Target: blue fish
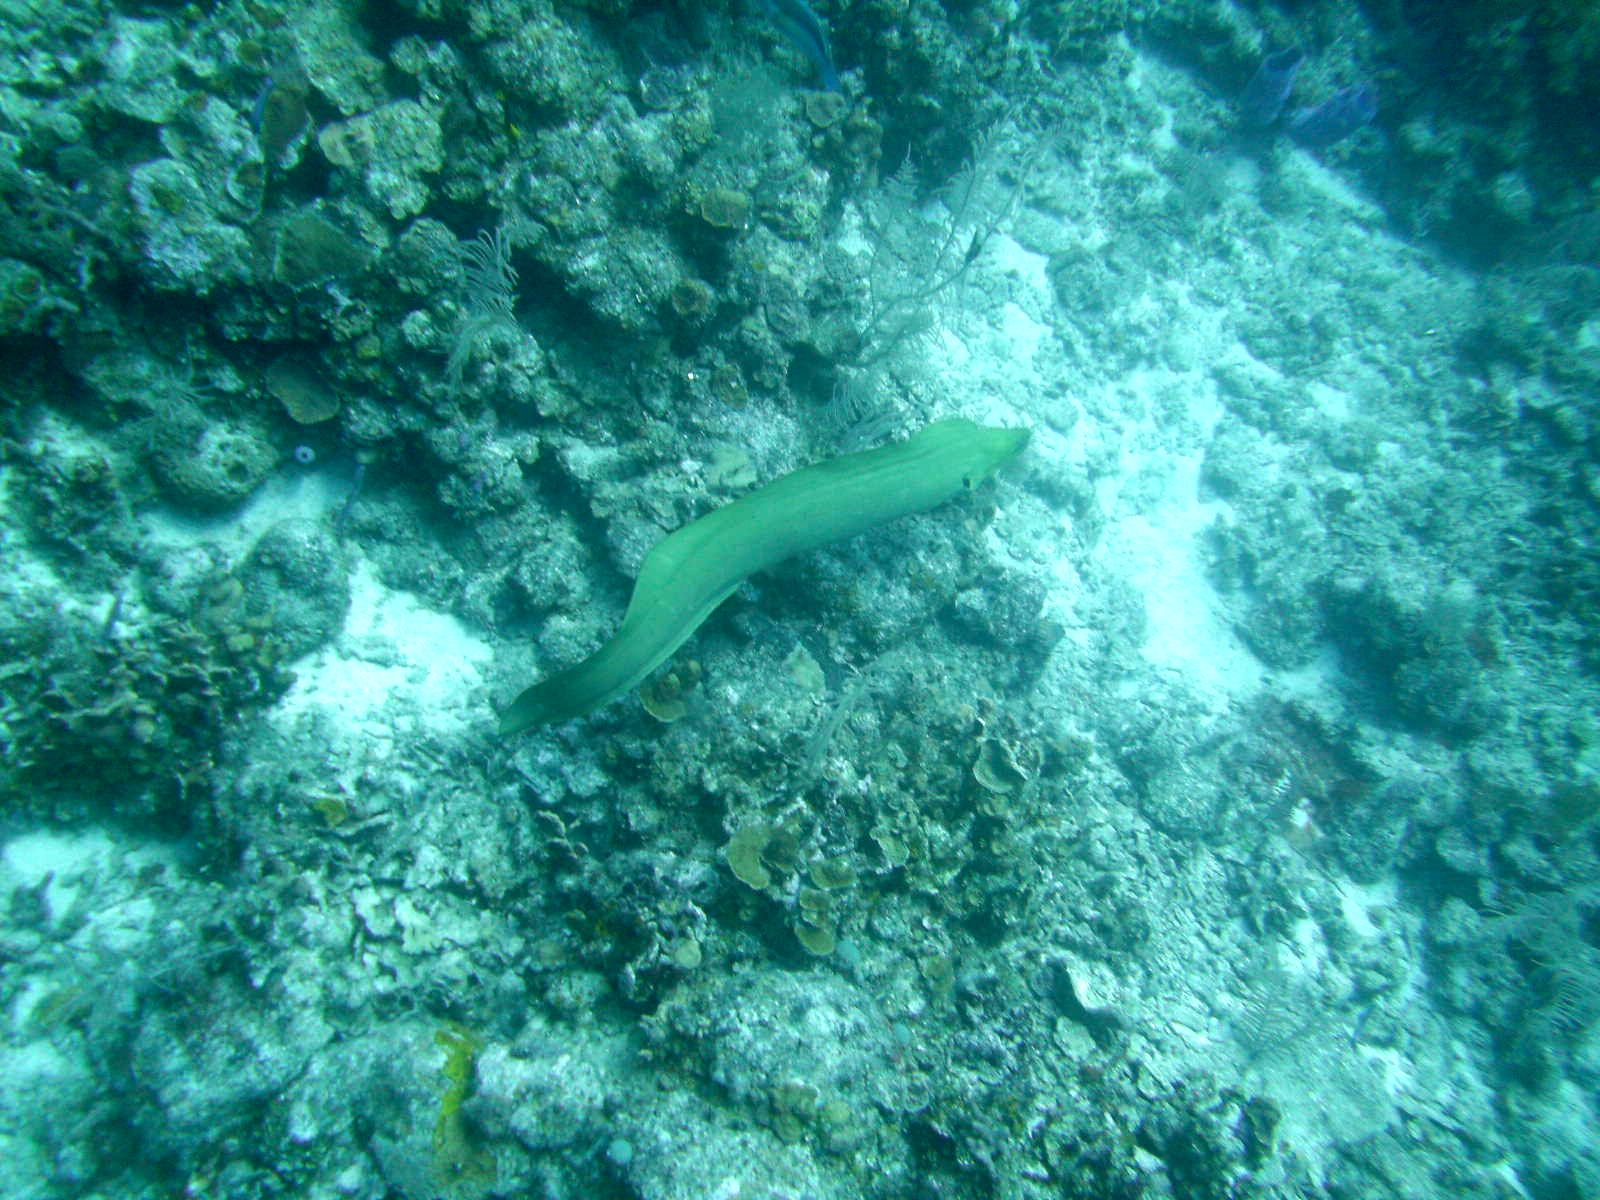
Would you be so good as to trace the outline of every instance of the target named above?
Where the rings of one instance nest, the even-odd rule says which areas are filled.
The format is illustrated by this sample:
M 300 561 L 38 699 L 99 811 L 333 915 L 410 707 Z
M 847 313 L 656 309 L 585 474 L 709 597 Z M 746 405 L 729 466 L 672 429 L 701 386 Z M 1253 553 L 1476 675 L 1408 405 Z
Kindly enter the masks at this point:
M 1304 60 L 1304 54 L 1295 46 L 1265 56 L 1240 97 L 1239 114 L 1243 125 L 1252 128 L 1264 128 L 1273 124 L 1279 117 L 1292 89 L 1295 77 Z
M 840 90 L 840 82 L 831 56 L 826 29 L 821 20 L 804 0 L 758 0 L 759 6 L 783 37 L 808 57 L 817 68 L 822 88 L 836 92 Z
M 1287 126 L 1289 134 L 1303 145 L 1316 149 L 1332 146 L 1370 123 L 1378 112 L 1378 95 L 1375 86 L 1369 83 L 1362 83 L 1341 89 L 1322 103 L 1313 107 L 1297 109 L 1288 119 Z

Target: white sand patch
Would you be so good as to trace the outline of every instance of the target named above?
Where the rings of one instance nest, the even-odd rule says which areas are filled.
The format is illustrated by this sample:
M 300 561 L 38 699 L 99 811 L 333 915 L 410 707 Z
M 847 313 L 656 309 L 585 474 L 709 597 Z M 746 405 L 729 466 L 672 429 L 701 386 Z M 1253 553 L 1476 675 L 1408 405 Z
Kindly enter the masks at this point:
M 12 838 L 0 851 L 0 886 L 8 895 L 17 888 L 32 892 L 43 888 L 43 896 L 51 921 L 58 921 L 69 911 L 80 894 L 85 882 L 110 873 L 113 862 L 123 852 L 101 831 L 91 831 L 80 834 L 61 834 L 41 830 Z
M 1237 699 L 1261 686 L 1263 672 L 1261 666 L 1218 615 L 1219 600 L 1206 575 L 1199 549 L 1199 537 L 1226 506 L 1219 502 L 1202 503 L 1193 498 L 1199 463 L 1199 455 L 1175 462 L 1174 493 L 1188 485 L 1190 502 L 1165 504 L 1155 513 L 1134 513 L 1120 519 L 1110 531 L 1111 555 L 1118 560 L 1126 576 L 1144 595 L 1148 628 L 1142 652 L 1153 664 L 1183 673 L 1205 689 Z
M 984 423 L 1029 424 L 1026 414 L 1033 401 L 1044 389 L 1035 356 L 1052 345 L 1055 334 L 1051 324 L 1054 302 L 1048 278 L 1048 258 L 1023 246 L 1008 234 L 996 233 L 988 240 L 966 283 L 942 299 L 934 330 L 926 342 L 927 364 L 954 403 L 953 410 Z
M 1048 327 L 1036 321 L 1014 302 L 1007 302 L 1002 310 L 1000 332 L 1013 348 L 1018 361 L 1030 363 L 1044 339 L 1052 333 Z
M 1379 937 L 1380 929 L 1372 914 L 1375 910 L 1394 907 L 1398 901 L 1398 889 L 1393 879 L 1385 879 L 1373 884 L 1360 884 L 1347 879 L 1337 882 L 1342 913 L 1348 927 L 1365 940 Z
M 490 647 L 453 617 L 425 607 L 414 596 L 383 586 L 370 563 L 362 561 L 351 578 L 351 598 L 344 629 L 334 643 L 292 664 L 297 681 L 274 707 L 270 718 L 286 730 L 308 714 L 318 716 L 328 727 L 355 736 L 392 736 L 425 727 L 437 735 L 488 719 L 490 709 L 483 695 L 482 667 L 491 657 Z
M 1333 421 L 1348 421 L 1354 411 L 1354 401 L 1352 396 L 1347 392 L 1317 380 L 1312 380 L 1306 386 L 1306 396 L 1321 414 Z
M 954 328 L 947 324 L 937 326 L 929 339 L 928 351 L 930 359 L 940 371 L 955 371 L 967 366 L 973 360 L 973 355 L 966 342 Z
M 1028 249 L 1009 234 L 997 232 L 985 244 L 985 253 L 993 258 L 996 267 L 1011 277 L 1047 305 L 1054 302 L 1048 274 L 1049 260 L 1047 256 Z
M 1206 574 L 1202 539 L 1210 524 L 1231 510 L 1226 501 L 1199 499 L 1199 481 L 1206 441 L 1222 410 L 1214 395 L 1197 388 L 1180 388 L 1186 432 L 1180 437 L 1151 430 L 1148 418 L 1124 431 L 1120 468 L 1097 482 L 1101 506 L 1112 517 L 1098 555 L 1144 595 L 1148 634 L 1141 651 L 1152 664 L 1181 673 L 1224 701 L 1242 698 L 1262 685 L 1264 669 L 1220 616 L 1221 601 Z M 1147 412 L 1166 395 L 1174 394 L 1172 375 L 1135 371 L 1112 387 L 1135 396 L 1134 410 Z
M 135 894 L 108 900 L 102 893 L 110 879 L 127 877 L 152 863 L 176 863 L 179 857 L 172 847 L 157 843 L 131 845 L 114 841 L 105 830 L 92 829 L 80 832 L 33 831 L 16 836 L 0 847 L 0 895 L 10 895 L 19 890 L 41 894 L 49 920 L 55 924 L 71 916 L 84 919 L 99 927 L 104 941 L 107 931 L 121 926 L 142 925 L 155 909 L 151 895 Z

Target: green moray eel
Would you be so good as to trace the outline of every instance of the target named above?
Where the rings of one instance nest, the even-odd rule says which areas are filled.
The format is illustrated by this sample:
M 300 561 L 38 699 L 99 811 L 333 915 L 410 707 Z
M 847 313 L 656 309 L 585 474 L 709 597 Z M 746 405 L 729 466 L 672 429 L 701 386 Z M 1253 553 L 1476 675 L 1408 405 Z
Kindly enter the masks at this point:
M 906 440 L 885 447 L 844 455 L 794 471 L 693 521 L 662 540 L 645 556 L 621 625 L 612 639 L 587 659 L 524 690 L 499 716 L 502 735 L 587 714 L 636 686 L 675 651 L 749 575 L 795 555 L 851 537 L 896 518 L 935 507 L 978 484 L 1024 449 L 1030 431 L 982 426 L 960 418 L 930 423 Z

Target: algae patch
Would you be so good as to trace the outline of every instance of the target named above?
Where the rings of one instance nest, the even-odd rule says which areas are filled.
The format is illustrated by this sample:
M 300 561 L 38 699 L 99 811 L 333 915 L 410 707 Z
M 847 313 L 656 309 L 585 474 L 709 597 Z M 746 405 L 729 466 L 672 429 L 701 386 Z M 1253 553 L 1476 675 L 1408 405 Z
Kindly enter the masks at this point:
M 433 1137 L 434 1172 L 446 1195 L 477 1195 L 497 1178 L 497 1165 L 493 1152 L 479 1141 L 467 1123 L 461 1108 L 472 1091 L 477 1056 L 483 1049 L 483 1042 L 464 1027 L 453 1025 L 436 1032 L 434 1042 L 447 1053 L 442 1071 L 447 1084 L 441 1100 Z

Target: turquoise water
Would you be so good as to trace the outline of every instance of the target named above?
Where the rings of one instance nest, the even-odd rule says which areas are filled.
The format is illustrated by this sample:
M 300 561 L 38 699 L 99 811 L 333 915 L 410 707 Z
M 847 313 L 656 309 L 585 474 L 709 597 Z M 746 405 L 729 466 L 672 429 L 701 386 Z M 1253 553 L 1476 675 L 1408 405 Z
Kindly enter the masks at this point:
M 1580 1197 L 1600 1195 L 1600 425 L 1600 268 L 1592 127 L 1600 22 L 1581 5 L 1115 4 L 394 2 L 386 4 L 0 4 L 0 1196 L 686 1200 Z M 525 730 L 513 698 L 551 677 L 562 702 Z M 1028 431 L 1021 453 L 979 453 L 977 426 Z M 950 417 L 974 423 L 971 446 L 917 433 Z

